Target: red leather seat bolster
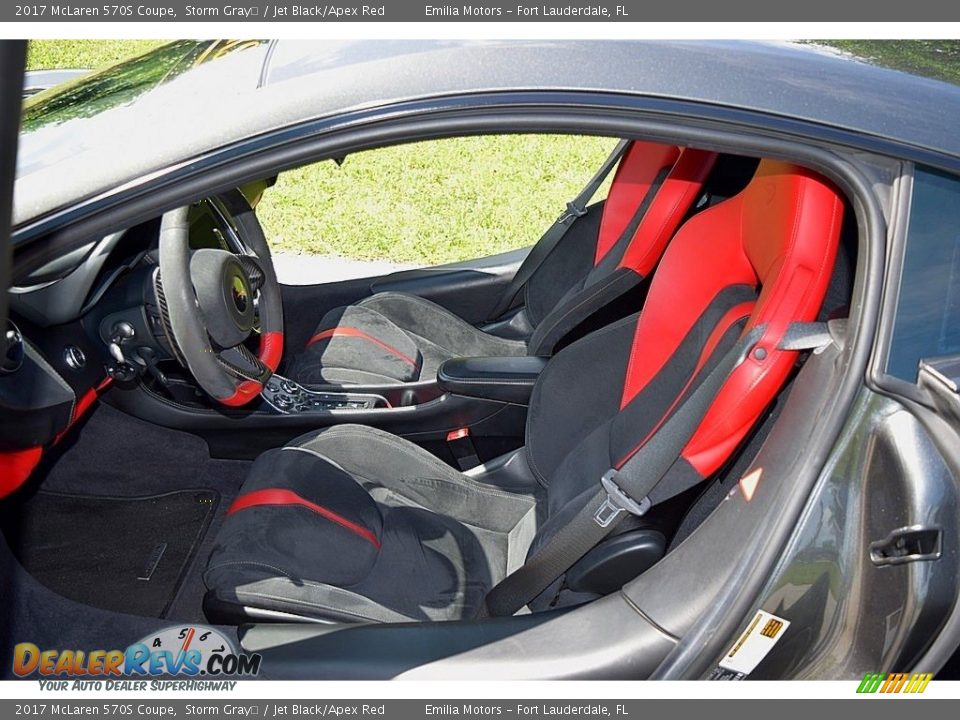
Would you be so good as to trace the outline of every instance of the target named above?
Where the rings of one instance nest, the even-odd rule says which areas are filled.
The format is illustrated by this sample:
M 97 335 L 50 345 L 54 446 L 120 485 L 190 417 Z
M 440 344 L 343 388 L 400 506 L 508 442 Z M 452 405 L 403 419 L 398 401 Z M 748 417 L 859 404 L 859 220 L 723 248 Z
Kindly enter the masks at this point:
M 757 347 L 765 352 L 749 355 L 725 383 L 681 455 L 705 478 L 723 464 L 782 387 L 795 362 L 797 353 L 775 349 L 791 323 L 814 320 L 823 302 L 839 243 L 843 209 L 841 195 L 828 181 L 810 171 L 784 163 L 763 160 L 748 187 L 738 195 L 689 219 L 669 245 L 651 284 L 644 309 L 637 323 L 620 406 L 625 407 L 666 365 L 698 319 L 722 289 L 736 284 L 759 288 L 760 293 L 747 327 L 766 327 Z
M 810 171 L 781 163 L 763 162 L 745 194 L 743 209 L 743 250 L 756 268 L 762 291 L 748 327 L 765 326 L 766 331 L 756 347 L 763 350 L 760 360 L 754 352 L 736 369 L 715 399 L 699 428 L 683 451 L 683 457 L 704 477 L 716 471 L 740 442 L 782 387 L 796 361 L 797 353 L 777 350 L 777 346 L 792 322 L 808 322 L 816 319 L 826 293 L 838 246 L 844 205 L 840 194 L 829 182 Z M 782 244 L 771 242 L 771 238 L 782 238 Z
M 649 206 L 620 262 L 620 267 L 630 269 L 645 277 L 653 271 L 661 257 L 665 248 L 684 218 L 703 191 L 703 186 L 718 157 L 717 153 L 688 148 L 683 150 L 678 160 L 659 188 L 656 199 Z
M 674 146 L 640 141 L 634 141 L 621 160 L 614 177 L 604 205 L 595 254 L 594 265 L 598 264 L 617 243 L 649 191 L 657 176 L 666 168 L 671 168 L 680 156 L 680 149 Z

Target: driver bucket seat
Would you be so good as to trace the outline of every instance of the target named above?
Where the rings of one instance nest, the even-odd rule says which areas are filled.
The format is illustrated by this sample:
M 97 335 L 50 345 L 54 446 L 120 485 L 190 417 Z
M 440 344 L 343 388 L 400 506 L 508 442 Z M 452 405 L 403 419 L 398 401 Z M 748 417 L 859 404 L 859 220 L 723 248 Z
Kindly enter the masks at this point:
M 515 458 L 528 466 L 531 482 L 526 490 L 484 484 L 482 474 L 459 472 L 409 441 L 367 426 L 341 425 L 307 435 L 258 457 L 219 531 L 205 575 L 209 619 L 246 617 L 305 618 L 341 621 L 451 620 L 476 617 L 492 587 L 525 563 L 596 495 L 602 474 L 622 464 L 650 440 L 743 334 L 760 335 L 754 347 L 725 379 L 681 453 L 670 458 L 664 482 L 688 486 L 716 474 L 783 386 L 799 353 L 779 348 L 791 323 L 813 321 L 823 301 L 838 245 L 844 205 L 835 187 L 811 171 L 780 162 L 763 161 L 744 191 L 692 217 L 677 233 L 654 275 L 643 313 L 619 321 L 564 348 L 548 362 L 533 391 L 526 428 L 526 446 Z M 562 576 L 528 604 L 535 611 L 556 605 L 564 581 Z
M 505 329 L 512 339 L 483 331 L 431 301 L 407 293 L 381 292 L 350 306 L 336 308 L 325 315 L 287 372 L 303 384 L 331 386 L 395 384 L 435 379 L 438 366 L 452 357 L 550 355 L 559 341 L 584 320 L 637 286 L 653 270 L 668 242 L 698 198 L 717 157 L 715 153 L 634 140 L 621 158 L 605 202 L 590 206 L 535 269 L 522 289 L 523 306 L 517 313 L 508 313 L 513 297 L 500 299 L 508 318 Z

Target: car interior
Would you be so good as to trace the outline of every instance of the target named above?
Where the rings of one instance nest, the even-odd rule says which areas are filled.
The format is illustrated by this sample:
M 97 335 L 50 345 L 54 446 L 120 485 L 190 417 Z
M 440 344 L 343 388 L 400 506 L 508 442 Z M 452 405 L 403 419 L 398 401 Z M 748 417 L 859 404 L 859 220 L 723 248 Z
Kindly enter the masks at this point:
M 697 530 L 740 479 L 768 436 L 811 352 L 785 342 L 796 324 L 822 323 L 836 333 L 849 313 L 857 258 L 857 222 L 848 197 L 816 171 L 783 161 L 633 139 L 621 141 L 609 159 L 606 196 L 590 204 L 572 201 L 532 249 L 367 278 L 289 286 L 278 280 L 256 208 L 274 177 L 218 194 L 90 243 L 34 271 L 10 291 L 10 332 L 23 338 L 0 371 L 0 487 L 5 572 L 6 633 L 58 639 L 67 625 L 83 624 L 91 636 L 121 627 L 142 635 L 164 623 L 426 623 L 566 612 L 606 597 L 659 564 Z M 549 579 L 504 602 L 499 588 L 550 548 L 592 501 L 606 473 L 625 470 L 635 457 L 663 469 L 659 483 L 607 536 Z M 671 422 L 747 335 L 751 343 L 682 437 Z

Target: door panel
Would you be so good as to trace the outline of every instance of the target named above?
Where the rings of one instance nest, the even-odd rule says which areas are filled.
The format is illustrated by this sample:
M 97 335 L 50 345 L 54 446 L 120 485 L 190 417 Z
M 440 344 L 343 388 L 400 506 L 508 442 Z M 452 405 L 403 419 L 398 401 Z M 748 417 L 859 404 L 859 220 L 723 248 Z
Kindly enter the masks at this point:
M 760 607 L 797 624 L 804 631 L 783 639 L 751 678 L 860 679 L 867 672 L 933 672 L 938 669 L 917 664 L 947 620 L 960 590 L 958 514 L 960 503 L 954 471 L 915 410 L 889 398 L 864 389 L 852 422 L 827 472 L 822 477 L 807 512 Z M 936 537 L 933 546 L 923 549 L 924 535 Z

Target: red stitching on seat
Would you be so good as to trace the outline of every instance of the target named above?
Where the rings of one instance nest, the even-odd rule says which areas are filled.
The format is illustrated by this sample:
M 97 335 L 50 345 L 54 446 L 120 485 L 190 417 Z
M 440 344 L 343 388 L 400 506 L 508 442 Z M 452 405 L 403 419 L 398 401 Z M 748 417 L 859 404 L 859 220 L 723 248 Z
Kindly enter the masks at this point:
M 306 508 L 339 525 L 370 542 L 375 548 L 380 549 L 381 543 L 373 532 L 322 506 L 307 500 L 291 490 L 276 488 L 268 488 L 250 492 L 237 497 L 230 506 L 227 512 L 228 517 L 238 511 L 255 507 L 270 506 L 298 506 Z
M 319 332 L 311 337 L 306 344 L 306 348 L 317 342 L 335 337 L 353 337 L 366 340 L 378 346 L 414 367 L 418 367 L 416 361 L 392 346 L 358 329 L 349 327 L 338 327 Z

